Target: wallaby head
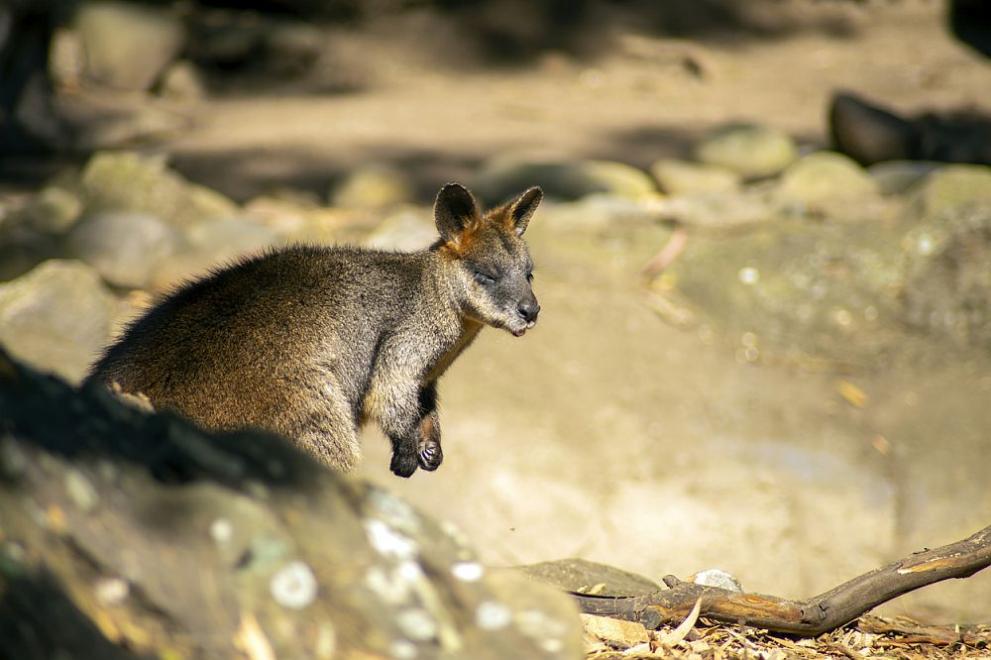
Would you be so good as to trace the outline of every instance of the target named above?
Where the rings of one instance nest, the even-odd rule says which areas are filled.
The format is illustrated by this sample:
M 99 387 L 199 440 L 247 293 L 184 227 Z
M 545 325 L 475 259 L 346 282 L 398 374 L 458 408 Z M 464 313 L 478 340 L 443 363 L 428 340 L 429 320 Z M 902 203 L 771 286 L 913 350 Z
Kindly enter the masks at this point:
M 462 297 L 460 303 L 465 316 L 479 322 L 508 331 L 519 337 L 535 325 L 540 308 L 531 286 L 533 265 L 528 249 L 522 238 L 530 219 L 542 198 L 540 187 L 530 188 L 511 202 L 483 214 L 472 194 L 460 184 L 449 183 L 439 191 L 435 205 L 435 219 L 440 238 L 433 248 L 448 259 L 453 278 Z

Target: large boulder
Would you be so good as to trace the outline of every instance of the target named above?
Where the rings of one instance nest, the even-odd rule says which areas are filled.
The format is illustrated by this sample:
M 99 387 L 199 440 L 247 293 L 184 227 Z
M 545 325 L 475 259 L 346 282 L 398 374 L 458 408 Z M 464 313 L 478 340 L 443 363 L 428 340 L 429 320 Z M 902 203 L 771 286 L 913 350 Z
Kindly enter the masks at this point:
M 932 173 L 916 190 L 916 203 L 920 213 L 933 218 L 974 206 L 991 205 L 991 166 L 973 165 L 950 165 Z
M 153 215 L 137 212 L 116 212 L 108 211 L 91 214 L 79 222 L 67 236 L 67 246 L 71 255 L 93 266 L 108 283 L 122 288 L 141 288 L 147 285 L 153 272 L 162 261 L 172 256 L 180 244 L 181 238 L 176 230 Z
M 713 166 L 721 167 L 732 171 L 747 179 L 754 179 L 772 176 L 782 171 L 798 157 L 798 150 L 793 140 L 784 132 L 765 126 L 749 124 L 737 124 L 718 129 L 702 139 L 696 146 L 694 152 L 695 158 L 701 162 Z
M 210 434 L 172 415 L 156 415 L 125 404 L 98 385 L 79 391 L 23 368 L 0 351 L 0 510 L 4 511 L 0 564 L 0 628 L 7 656 L 27 660 L 55 657 L 366 658 L 580 658 L 582 649 L 576 607 L 565 594 L 522 578 L 486 569 L 451 526 L 436 522 L 391 493 L 323 468 L 278 437 L 252 432 Z
M 662 190 L 669 195 L 682 195 L 733 192 L 739 189 L 741 183 L 740 176 L 731 170 L 716 166 L 712 166 L 673 159 L 662 159 L 653 164 L 650 170 Z
M 22 276 L 0 286 L 0 344 L 15 355 L 39 368 L 55 372 L 72 381 L 80 381 L 107 341 L 117 309 L 117 301 L 104 285 L 98 273 L 86 264 L 75 261 L 49 260 Z
M 101 152 L 92 157 L 82 172 L 80 185 L 83 202 L 87 211 L 133 211 L 151 214 L 179 228 L 184 228 L 204 219 L 234 216 L 238 210 L 234 203 L 219 193 L 187 181 L 168 167 L 164 158 L 144 155 L 132 152 Z
M 123 90 L 142 91 L 149 90 L 167 66 L 179 53 L 185 40 L 184 28 L 178 16 L 166 9 L 126 2 L 100 2 L 82 2 L 77 15 L 77 26 L 85 60 L 85 72 L 88 77 L 104 85 Z
M 346 208 L 374 210 L 411 202 L 414 194 L 412 184 L 403 172 L 395 168 L 384 165 L 372 164 L 353 170 L 334 187 L 330 199 L 332 205 Z

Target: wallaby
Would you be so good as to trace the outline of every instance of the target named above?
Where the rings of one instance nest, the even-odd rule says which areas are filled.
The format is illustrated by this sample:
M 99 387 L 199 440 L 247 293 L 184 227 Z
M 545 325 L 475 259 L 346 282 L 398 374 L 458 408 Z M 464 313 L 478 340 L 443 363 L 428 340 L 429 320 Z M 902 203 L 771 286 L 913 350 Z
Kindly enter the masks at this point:
M 471 192 L 452 182 L 438 192 L 433 213 L 440 238 L 428 249 L 407 254 L 346 247 L 293 246 L 243 261 L 179 288 L 131 325 L 94 366 L 87 380 L 119 385 L 124 392 L 145 394 L 156 408 L 173 409 L 209 428 L 261 427 L 282 434 L 329 465 L 347 471 L 355 466 L 360 456 L 357 428 L 368 419 L 375 419 L 392 442 L 391 471 L 407 478 L 419 467 L 432 472 L 443 462 L 437 406 L 437 380 L 487 324 L 521 336 L 535 324 L 540 308 L 532 290 L 532 261 L 522 236 L 543 195 L 538 187 L 531 188 L 509 203 L 482 214 Z

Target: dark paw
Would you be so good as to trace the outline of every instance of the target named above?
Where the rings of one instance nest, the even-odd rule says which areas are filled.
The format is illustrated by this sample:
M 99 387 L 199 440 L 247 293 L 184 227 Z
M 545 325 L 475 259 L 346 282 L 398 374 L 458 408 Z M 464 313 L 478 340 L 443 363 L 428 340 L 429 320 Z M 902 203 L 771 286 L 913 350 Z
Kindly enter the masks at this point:
M 405 478 L 409 478 L 417 470 L 418 464 L 418 459 L 416 453 L 409 451 L 394 451 L 391 459 L 390 470 L 396 475 Z
M 424 442 L 419 445 L 417 456 L 418 462 L 420 467 L 427 471 L 434 471 L 440 466 L 443 460 L 443 452 L 440 444 L 436 442 Z

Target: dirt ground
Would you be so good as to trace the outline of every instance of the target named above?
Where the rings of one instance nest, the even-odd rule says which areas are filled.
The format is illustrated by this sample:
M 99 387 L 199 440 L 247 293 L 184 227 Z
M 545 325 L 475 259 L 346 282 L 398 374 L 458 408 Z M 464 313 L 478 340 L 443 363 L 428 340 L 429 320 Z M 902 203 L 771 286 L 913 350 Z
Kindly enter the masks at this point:
M 912 550 L 960 539 L 991 521 L 991 492 L 988 488 L 991 373 L 987 359 L 878 373 L 840 374 L 743 363 L 698 335 L 668 327 L 649 310 L 637 285 L 637 270 L 666 236 L 663 229 L 597 236 L 542 227 L 538 215 L 530 232 L 543 311 L 537 329 L 520 340 L 489 329 L 441 383 L 446 462 L 438 472 L 400 481 L 388 473 L 387 443 L 374 431 L 365 432 L 366 459 L 361 471 L 461 527 L 490 563 L 512 564 L 579 555 L 657 577 L 718 566 L 734 573 L 748 590 L 804 598 Z M 398 163 L 415 177 L 425 201 L 442 181 L 467 176 L 480 161 L 512 151 L 536 151 L 567 157 L 603 157 L 643 166 L 662 156 L 681 154 L 704 130 L 730 121 L 749 120 L 784 128 L 807 146 L 823 144 L 825 103 L 836 88 L 854 90 L 903 111 L 973 107 L 991 110 L 991 64 L 946 34 L 937 2 L 902 2 L 831 8 L 843 30 L 802 29 L 781 37 L 704 40 L 658 38 L 630 26 L 614 36 L 617 47 L 591 60 L 552 52 L 521 68 L 478 67 L 423 16 L 374 25 L 358 35 L 336 30 L 312 79 L 260 95 L 229 95 L 180 110 L 185 127 L 162 145 L 187 177 L 243 200 L 277 187 L 324 193 L 339 173 L 372 160 Z M 988 620 L 991 576 L 983 573 L 965 582 L 940 585 L 895 602 L 889 610 L 936 622 Z M 841 376 L 868 394 L 862 409 L 849 405 L 836 392 Z

